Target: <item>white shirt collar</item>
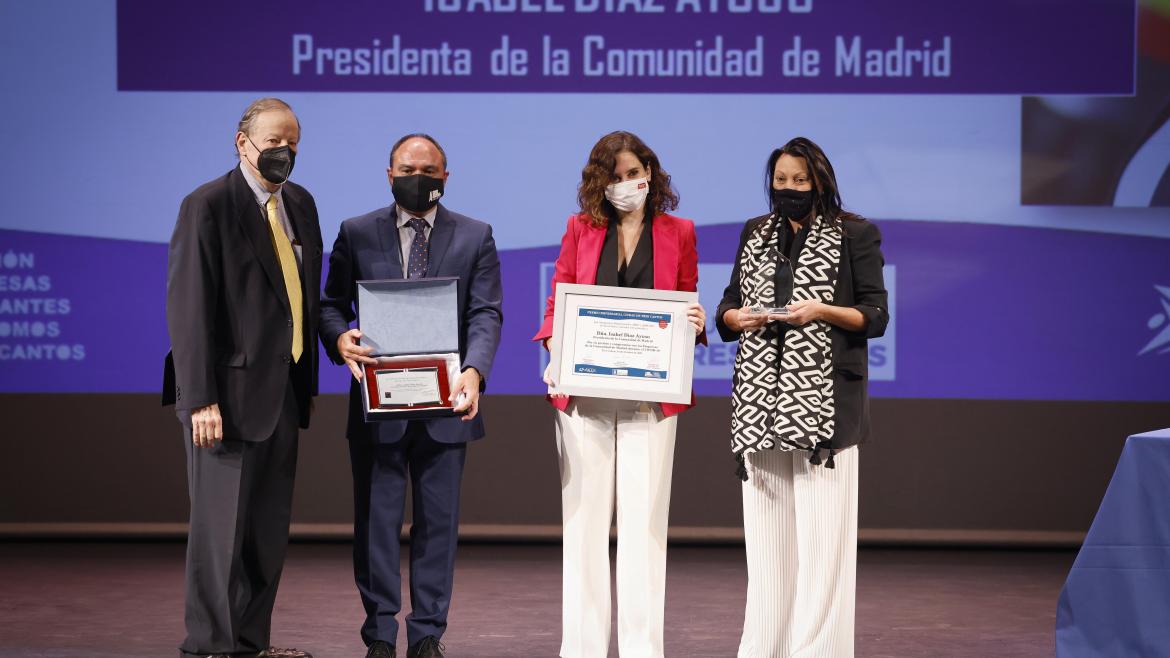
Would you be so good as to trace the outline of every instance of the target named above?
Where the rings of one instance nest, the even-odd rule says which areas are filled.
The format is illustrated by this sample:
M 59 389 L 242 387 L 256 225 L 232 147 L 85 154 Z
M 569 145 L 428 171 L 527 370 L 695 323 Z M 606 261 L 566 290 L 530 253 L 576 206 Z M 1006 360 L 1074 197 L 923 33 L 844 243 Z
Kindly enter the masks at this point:
M 268 199 L 274 195 L 277 197 L 278 204 L 282 204 L 282 185 L 278 186 L 275 192 L 268 191 L 263 185 L 252 173 L 241 159 L 239 166 L 250 188 L 253 192 L 258 203 L 262 206 L 266 206 Z

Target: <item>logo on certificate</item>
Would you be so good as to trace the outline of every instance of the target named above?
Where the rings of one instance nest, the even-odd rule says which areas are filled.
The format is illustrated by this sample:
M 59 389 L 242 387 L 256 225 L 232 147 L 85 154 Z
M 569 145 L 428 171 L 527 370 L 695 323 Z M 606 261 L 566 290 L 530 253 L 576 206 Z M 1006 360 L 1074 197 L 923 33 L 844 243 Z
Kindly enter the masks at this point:
M 668 320 L 664 319 L 660 319 L 658 323 L 659 328 L 662 329 L 666 329 L 668 325 Z

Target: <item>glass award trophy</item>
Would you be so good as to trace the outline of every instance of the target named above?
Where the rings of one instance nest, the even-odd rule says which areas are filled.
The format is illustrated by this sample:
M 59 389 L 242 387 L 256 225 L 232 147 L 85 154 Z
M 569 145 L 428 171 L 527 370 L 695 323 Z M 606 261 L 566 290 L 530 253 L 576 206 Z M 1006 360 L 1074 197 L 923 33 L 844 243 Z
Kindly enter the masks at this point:
M 774 260 L 776 264 L 774 280 L 774 299 L 769 303 L 764 300 L 750 307 L 749 311 L 756 315 L 760 314 L 784 316 L 790 313 L 786 307 L 791 301 L 794 283 L 794 275 L 791 261 L 780 253 L 774 244 L 767 249 L 764 258 Z

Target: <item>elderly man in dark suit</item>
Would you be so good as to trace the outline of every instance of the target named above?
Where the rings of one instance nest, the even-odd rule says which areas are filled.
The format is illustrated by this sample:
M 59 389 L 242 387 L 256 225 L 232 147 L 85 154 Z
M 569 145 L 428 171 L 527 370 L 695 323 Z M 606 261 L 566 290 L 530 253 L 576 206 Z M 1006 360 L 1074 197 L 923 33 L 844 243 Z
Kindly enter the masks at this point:
M 490 225 L 447 210 L 440 202 L 448 177 L 446 156 L 436 141 L 427 135 L 415 134 L 402 138 L 392 147 L 388 173 L 395 204 L 343 222 L 333 249 L 322 305 L 321 339 L 333 362 L 348 365 L 353 373 L 347 434 L 354 480 L 355 510 L 355 578 L 367 615 L 360 632 L 371 658 L 395 658 L 401 596 L 399 537 L 403 520 L 408 472 L 413 503 L 410 560 L 411 613 L 406 619 L 409 658 L 442 657 L 440 639 L 445 631 L 452 590 L 461 479 L 467 442 L 485 436 L 479 403 L 498 345 L 502 320 L 500 266 Z M 465 416 L 425 420 L 364 422 L 360 384 L 363 363 L 371 363 L 370 349 L 359 346 L 360 330 L 348 327 L 355 317 L 356 282 L 360 280 L 458 276 L 458 324 L 461 373 L 452 386 L 451 397 Z
M 271 615 L 286 552 L 297 452 L 298 428 L 308 428 L 312 399 L 317 389 L 317 326 L 322 247 L 316 206 L 310 193 L 287 179 L 294 163 L 300 131 L 299 122 L 287 104 L 271 97 L 252 102 L 241 118 L 235 140 L 240 163 L 223 176 L 201 186 L 184 199 L 170 244 L 167 283 L 167 319 L 172 349 L 165 362 L 164 403 L 174 403 L 185 437 L 190 504 L 190 521 L 186 573 L 186 638 L 179 649 L 182 656 L 309 656 L 305 652 L 269 647 Z

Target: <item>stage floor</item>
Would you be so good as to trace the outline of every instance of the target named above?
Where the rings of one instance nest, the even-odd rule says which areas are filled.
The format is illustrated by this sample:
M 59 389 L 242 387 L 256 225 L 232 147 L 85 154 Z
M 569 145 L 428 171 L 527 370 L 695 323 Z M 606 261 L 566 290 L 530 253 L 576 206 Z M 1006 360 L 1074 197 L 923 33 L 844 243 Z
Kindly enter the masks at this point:
M 1057 595 L 1075 555 L 1071 552 L 867 549 L 860 552 L 858 575 L 857 655 L 871 657 L 1036 657 L 1054 654 L 1053 628 Z M 125 658 L 174 656 L 182 634 L 183 545 L 171 543 L 10 543 L 0 545 L 0 656 L 15 658 Z M 454 600 L 444 643 L 451 658 L 532 657 L 557 656 L 560 623 L 560 546 L 470 545 L 460 548 Z M 353 582 L 348 544 L 294 544 L 290 549 L 274 620 L 274 643 L 308 649 L 319 658 L 362 657 L 365 651 L 357 633 L 362 611 Z M 666 656 L 734 657 L 742 624 L 746 575 L 741 547 L 676 547 L 669 553 L 666 616 Z M 405 636 L 399 637 L 399 656 L 405 655 Z M 615 641 L 609 655 L 617 656 Z

